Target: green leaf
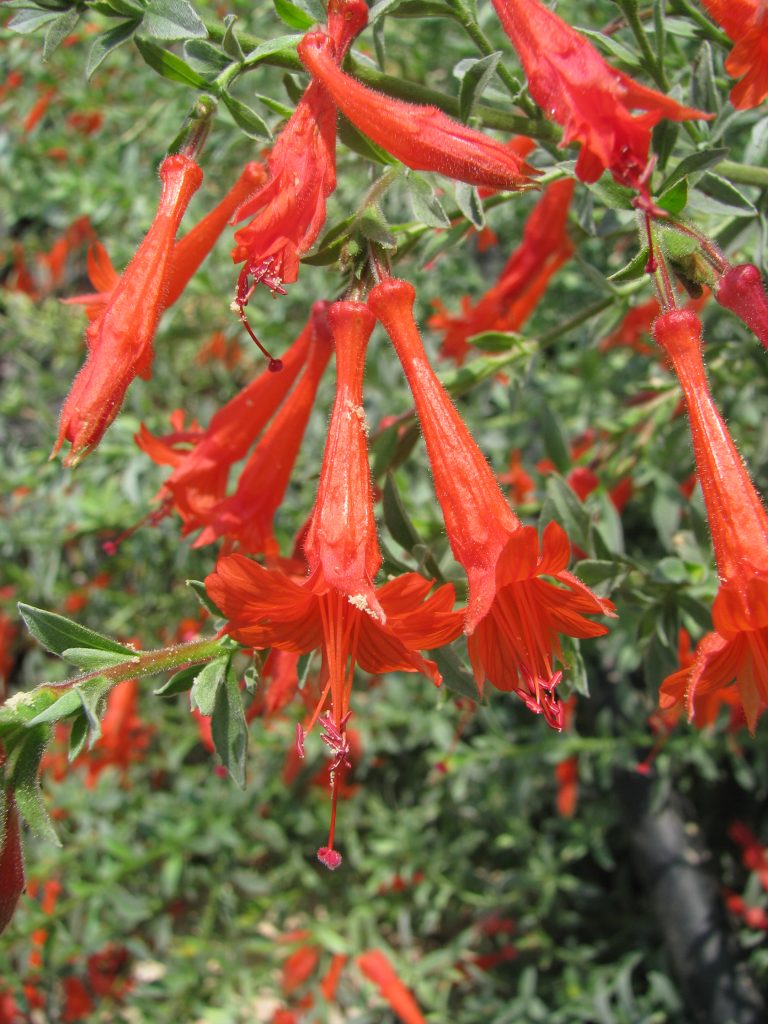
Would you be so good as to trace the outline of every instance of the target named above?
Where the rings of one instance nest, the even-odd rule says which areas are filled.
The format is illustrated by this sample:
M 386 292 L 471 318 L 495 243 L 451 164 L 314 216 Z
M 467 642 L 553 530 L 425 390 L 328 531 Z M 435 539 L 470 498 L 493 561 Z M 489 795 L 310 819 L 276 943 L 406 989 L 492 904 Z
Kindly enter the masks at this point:
M 571 459 L 567 442 L 561 425 L 558 418 L 547 401 L 542 401 L 539 413 L 539 424 L 541 429 L 545 452 L 556 468 L 563 475 L 567 473 L 571 465 Z
M 509 351 L 524 340 L 523 336 L 514 332 L 486 331 L 466 338 L 469 344 L 478 348 L 485 352 L 491 352 L 496 353 Z
M 217 691 L 223 683 L 230 660 L 228 656 L 226 657 L 218 658 L 203 667 L 195 679 L 190 691 L 190 702 L 192 709 L 197 709 L 203 715 L 207 717 L 211 716 L 214 710 Z
M 483 206 L 476 187 L 463 182 L 455 182 L 454 187 L 454 194 L 457 205 L 462 214 L 467 218 L 479 232 L 485 225 L 485 215 Z
M 107 6 L 118 14 L 130 19 L 135 19 L 142 20 L 145 8 L 139 0 L 104 0 Z
M 97 685 L 82 686 L 74 687 L 80 698 L 84 715 L 86 719 L 89 731 L 89 748 L 93 747 L 102 734 L 101 723 L 101 718 L 104 712 L 106 697 L 115 684 L 107 680 L 99 680 Z
M 60 842 L 43 803 L 39 780 L 39 770 L 41 758 L 50 736 L 50 727 L 41 725 L 30 731 L 13 751 L 13 765 L 9 779 L 9 785 L 14 790 L 18 809 L 27 824 L 36 834 L 58 846 Z
M 184 54 L 190 66 L 196 71 L 209 77 L 214 77 L 231 64 L 230 58 L 222 52 L 220 48 L 205 40 L 197 39 L 189 39 L 184 46 Z
M 678 214 L 684 209 L 687 204 L 688 198 L 688 185 L 687 178 L 683 178 L 667 189 L 658 197 L 654 201 L 656 205 L 674 215 Z
M 207 90 L 210 84 L 178 56 L 141 37 L 136 37 L 135 42 L 145 62 L 159 74 L 166 79 L 202 90 Z
M 729 150 L 725 148 L 709 149 L 690 154 L 681 160 L 663 182 L 660 190 L 662 194 L 683 178 L 702 172 L 727 158 Z
M 475 107 L 494 75 L 502 54 L 496 51 L 480 59 L 472 60 L 463 75 L 459 92 L 459 119 L 467 123 Z
M 88 80 L 92 77 L 96 70 L 110 53 L 129 40 L 134 34 L 141 23 L 140 18 L 123 22 L 111 29 L 97 36 L 91 47 L 86 64 L 85 73 Z
M 392 475 L 388 473 L 384 485 L 382 496 L 382 508 L 385 525 L 396 542 L 405 550 L 410 552 L 420 540 L 419 536 L 408 515 L 403 504 Z
M 236 14 L 227 14 L 224 19 L 225 31 L 221 44 L 224 51 L 227 54 L 234 60 L 239 62 L 244 59 L 244 53 L 236 34 L 234 26 L 238 19 Z
M 299 34 L 287 34 L 278 36 L 260 44 L 246 55 L 245 60 L 249 67 L 254 66 L 263 60 L 280 55 L 288 59 L 296 59 L 296 46 L 303 36 Z
M 292 115 L 294 108 L 288 106 L 266 95 L 255 93 L 252 97 L 268 109 L 282 118 L 287 119 Z
M 272 139 L 272 134 L 270 128 L 262 118 L 250 107 L 226 93 L 222 93 L 221 98 L 239 128 L 250 137 L 255 138 Z
M 146 0 L 143 30 L 152 37 L 163 40 L 177 40 L 206 37 L 207 33 L 205 26 L 188 0 Z
M 430 227 L 443 228 L 450 226 L 450 221 L 438 199 L 434 189 L 427 179 L 409 169 L 404 175 L 407 186 L 409 199 L 415 219 Z
M 622 268 L 607 279 L 612 282 L 623 282 L 640 279 L 646 274 L 646 268 L 648 260 L 649 250 L 646 245 Z
M 129 658 L 135 657 L 135 651 L 105 636 L 78 624 L 58 614 L 20 603 L 17 608 L 30 633 L 44 648 L 55 654 L 62 655 L 65 650 L 73 648 L 86 648 L 117 653 Z
M 74 718 L 71 727 L 68 752 L 68 762 L 73 762 L 83 750 L 89 734 L 89 723 L 87 718 L 84 713 Z
M 211 724 L 211 735 L 217 753 L 234 782 L 241 788 L 245 788 L 245 769 L 248 738 L 248 731 L 241 696 L 236 677 L 230 666 L 226 673 L 224 684 L 217 689 Z
M 471 670 L 467 664 L 458 653 L 456 645 L 447 645 L 438 649 L 427 651 L 428 656 L 436 663 L 443 678 L 443 686 L 447 689 L 481 704 L 488 703 L 480 695 Z
M 299 30 L 305 31 L 314 25 L 318 19 L 304 10 L 300 7 L 289 0 L 273 0 L 276 13 L 281 20 L 290 27 Z
M 568 535 L 570 541 L 584 550 L 589 550 L 589 516 L 579 499 L 567 482 L 559 474 L 549 474 L 546 483 L 546 496 L 540 516 L 540 526 L 544 526 L 548 522 L 553 520 L 559 523 Z
M 60 18 L 60 13 L 53 11 L 44 11 L 37 8 L 22 9 L 9 21 L 6 27 L 11 30 L 21 34 L 30 34 L 36 31 L 40 27 L 53 21 Z
M 107 668 L 120 664 L 140 663 L 140 659 L 137 655 L 129 656 L 110 651 L 101 651 L 90 648 L 75 647 L 66 649 L 61 655 L 63 659 L 85 671 L 96 670 Z
M 347 118 L 340 114 L 338 121 L 338 138 L 347 148 L 368 160 L 386 165 L 392 165 L 397 164 L 396 159 L 356 129 Z
M 202 581 L 191 579 L 186 579 L 186 585 L 192 589 L 203 608 L 217 618 L 224 618 L 224 615 L 211 599 L 206 590 L 205 585 Z
M 198 675 L 201 673 L 201 665 L 194 665 L 186 667 L 175 673 L 164 683 L 153 691 L 156 696 L 170 697 L 175 696 L 180 693 L 189 691 Z
M 698 184 L 698 190 L 727 208 L 734 215 L 745 216 L 757 216 L 757 210 L 751 201 L 733 184 L 722 177 L 711 172 L 707 172 L 701 178 Z
M 587 186 L 590 192 L 597 197 L 601 203 L 611 209 L 632 210 L 633 191 L 618 184 L 606 173 L 597 181 Z
M 396 238 L 380 211 L 377 207 L 369 206 L 364 211 L 357 221 L 357 225 L 360 232 L 364 237 L 386 249 L 395 250 L 397 246 Z
M 579 33 L 589 38 L 606 54 L 629 70 L 637 71 L 642 69 L 642 65 L 638 57 L 635 53 L 612 36 L 604 34 L 603 32 L 579 28 Z
M 80 18 L 81 13 L 77 8 L 73 7 L 56 18 L 49 26 L 46 32 L 42 56 L 43 61 L 48 61 L 63 40 L 72 33 Z
M 75 687 L 63 691 L 61 696 L 26 724 L 28 728 L 34 728 L 41 724 L 57 722 L 81 710 L 81 701 Z

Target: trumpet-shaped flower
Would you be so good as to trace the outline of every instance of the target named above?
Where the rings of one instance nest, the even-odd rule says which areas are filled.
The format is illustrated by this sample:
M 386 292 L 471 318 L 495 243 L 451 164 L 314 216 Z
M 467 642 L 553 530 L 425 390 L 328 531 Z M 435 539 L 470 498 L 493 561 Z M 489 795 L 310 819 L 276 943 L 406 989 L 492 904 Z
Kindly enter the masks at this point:
M 243 458 L 285 398 L 305 362 L 310 343 L 315 331 L 315 319 L 319 314 L 315 308 L 304 328 L 282 358 L 283 368 L 278 374 L 265 370 L 213 415 L 207 430 L 172 435 L 166 438 L 155 437 L 143 426 L 135 439 L 138 445 L 157 463 L 173 466 L 174 470 L 163 486 L 183 521 L 183 532 L 187 534 L 206 525 L 209 512 L 224 499 L 231 466 Z
M 432 583 L 411 572 L 375 589 L 373 580 L 381 561 L 376 535 L 362 400 L 362 383 L 366 345 L 375 322 L 368 309 L 360 303 L 338 302 L 329 309 L 328 320 L 336 348 L 337 387 L 315 505 L 304 545 L 311 575 L 301 584 L 280 571 L 267 569 L 239 554 L 220 559 L 215 572 L 205 581 L 211 597 L 229 621 L 226 631 L 246 646 L 306 653 L 319 647 L 322 651 L 320 683 L 322 694 L 309 727 L 320 717 L 324 741 L 331 751 L 332 809 L 328 843 L 317 851 L 320 861 L 334 870 L 342 859 L 334 847 L 338 773 L 349 764 L 350 748 L 346 732 L 355 665 L 372 674 L 398 670 L 423 673 L 439 685 L 441 678 L 434 662 L 426 660 L 417 652 L 450 642 L 460 631 L 461 615 L 452 611 L 454 589 L 447 584 L 428 597 Z M 299 731 L 299 752 L 303 752 L 303 732 Z M 330 707 L 320 716 L 330 697 Z
M 753 332 L 766 349 L 768 346 L 768 300 L 760 272 L 757 267 L 751 264 L 729 265 L 715 284 L 715 296 L 718 303 L 736 314 Z M 768 24 L 765 32 L 768 37 Z
M 566 569 L 570 546 L 563 530 L 553 522 L 546 527 L 541 546 L 536 530 L 522 525 L 506 501 L 489 466 L 429 364 L 413 318 L 414 288 L 404 281 L 389 279 L 374 287 L 367 302 L 389 334 L 409 382 L 420 421 L 451 548 L 469 579 L 469 599 L 464 628 L 477 684 L 481 688 L 486 678 L 499 690 L 515 691 L 532 711 L 543 714 L 550 725 L 559 729 L 562 715 L 553 690 L 563 674 L 553 669 L 553 659 L 562 657 L 558 634 L 584 638 L 603 635 L 607 628 L 583 617 L 592 614 L 612 614 L 612 602 L 599 598 Z
M 196 162 L 180 153 L 166 158 L 159 171 L 163 185 L 159 206 L 152 225 L 128 267 L 115 286 L 104 309 L 89 325 L 86 332 L 89 350 L 86 362 L 76 377 L 62 410 L 58 435 L 52 454 L 58 452 L 65 440 L 70 442 L 71 450 L 65 460 L 66 464 L 74 464 L 96 446 L 118 412 L 129 384 L 138 373 L 147 373 L 152 361 L 152 341 L 167 292 L 173 264 L 174 240 L 181 220 L 192 196 L 202 181 L 202 173 Z
M 529 91 L 546 115 L 564 127 L 563 144 L 579 141 L 581 146 L 575 172 L 582 181 L 594 183 L 607 168 L 621 184 L 646 191 L 643 176 L 647 168 L 651 129 L 663 118 L 677 121 L 706 118 L 710 115 L 682 105 L 673 99 L 635 82 L 632 78 L 610 66 L 586 39 L 538 0 L 493 0 L 497 14 L 519 57 L 528 80 Z M 639 115 L 630 113 L 636 108 L 645 112 Z
M 567 215 L 574 189 L 573 179 L 563 179 L 548 186 L 525 223 L 522 242 L 508 259 L 496 282 L 474 306 L 465 298 L 462 315 L 451 317 L 435 302 L 439 312 L 430 319 L 430 326 L 445 332 L 441 352 L 461 365 L 471 348 L 468 338 L 486 331 L 515 331 L 520 329 L 534 310 L 554 274 L 572 255 L 573 246 L 566 232 Z
M 723 29 L 734 44 L 733 48 L 725 62 L 725 68 L 732 77 L 741 79 L 731 90 L 730 97 L 732 105 L 738 109 L 756 108 L 768 95 L 768 7 L 763 0 L 701 0 L 706 11 Z
M 325 221 L 327 200 L 336 185 L 335 164 L 336 108 L 330 95 L 316 83 L 310 83 L 291 117 L 281 132 L 268 158 L 268 182 L 236 211 L 235 221 L 253 218 L 247 225 L 236 232 L 233 258 L 236 263 L 245 261 L 238 285 L 238 300 L 243 307 L 250 293 L 248 283 L 251 275 L 256 283 L 262 281 L 274 291 L 282 291 L 282 284 L 294 282 L 298 274 L 299 260 L 313 245 Z M 353 38 L 360 32 L 367 22 L 367 8 L 363 0 L 333 0 L 329 5 L 328 26 L 332 60 L 340 64 Z
M 665 709 L 684 701 L 691 719 L 695 718 L 697 698 L 736 682 L 749 728 L 753 731 L 759 714 L 768 702 L 768 515 L 710 394 L 702 356 L 701 323 L 693 312 L 676 309 L 657 318 L 653 328 L 654 337 L 671 362 L 683 390 L 688 413 L 698 476 L 704 497 L 720 583 L 712 611 L 714 630 L 699 642 L 691 669 L 673 674 L 662 683 L 660 702 Z
M 298 53 L 302 62 L 343 113 L 357 128 L 403 163 L 416 170 L 435 171 L 451 178 L 480 186 L 504 190 L 518 190 L 531 183 L 523 169 L 523 163 L 513 150 L 452 118 L 436 108 L 396 100 L 370 89 L 342 71 L 335 58 L 333 41 L 322 31 L 311 31 L 298 44 Z

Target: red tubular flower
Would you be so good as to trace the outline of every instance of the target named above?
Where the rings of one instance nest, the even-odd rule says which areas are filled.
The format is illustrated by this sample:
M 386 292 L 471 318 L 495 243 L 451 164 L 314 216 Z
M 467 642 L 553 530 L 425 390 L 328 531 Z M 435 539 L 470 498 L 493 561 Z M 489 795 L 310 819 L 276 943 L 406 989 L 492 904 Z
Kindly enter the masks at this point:
M 646 190 L 641 177 L 647 166 L 651 129 L 663 118 L 679 121 L 712 117 L 637 83 L 630 77 L 608 65 L 590 43 L 538 0 L 492 0 L 499 19 L 517 52 L 527 77 L 530 94 L 548 116 L 564 128 L 563 146 L 575 141 L 582 143 L 575 171 L 580 180 L 594 183 L 607 168 L 619 182 L 630 187 Z M 634 107 L 647 112 L 638 116 L 629 113 Z
M 518 190 L 530 183 L 520 159 L 511 149 L 451 118 L 436 108 L 403 102 L 370 89 L 344 73 L 335 59 L 333 41 L 323 31 L 310 31 L 300 42 L 297 49 L 301 61 L 327 92 L 344 115 L 360 130 L 403 163 L 416 170 L 434 171 L 454 179 L 499 190 Z
M 732 77 L 741 79 L 731 90 L 730 97 L 732 105 L 738 109 L 748 109 L 758 106 L 768 95 L 768 9 L 762 0 L 701 0 L 706 11 L 723 29 L 735 45 L 725 62 L 725 68 Z
M 768 515 L 709 392 L 702 355 L 701 324 L 694 312 L 676 309 L 657 318 L 653 328 L 654 338 L 670 359 L 685 396 L 693 443 L 697 474 L 703 493 L 721 586 L 711 609 L 715 631 L 706 635 L 699 643 L 692 667 L 669 676 L 661 686 L 660 707 L 670 708 L 684 700 L 690 720 L 695 717 L 697 697 L 715 692 L 736 681 L 748 726 L 754 732 L 758 715 L 768 702 Z
M 314 403 L 316 392 L 332 351 L 332 342 L 326 322 L 326 303 L 316 303 L 314 307 L 312 341 L 303 374 L 259 442 L 241 473 L 235 493 L 212 508 L 205 516 L 207 524 L 195 543 L 196 547 L 213 542 L 217 537 L 225 536 L 229 542 L 237 543 L 241 551 L 272 556 L 280 552 L 274 534 L 273 519 L 284 497 Z
M 231 466 L 243 458 L 286 396 L 305 362 L 314 329 L 314 313 L 282 359 L 283 367 L 278 374 L 266 369 L 215 414 L 206 430 L 193 433 L 181 433 L 165 438 L 154 437 L 143 425 L 135 441 L 156 463 L 174 466 L 174 471 L 163 486 L 183 521 L 183 533 L 187 534 L 205 525 L 208 512 L 224 499 Z
M 320 719 L 324 741 L 331 751 L 332 807 L 328 844 L 318 850 L 318 859 L 332 870 L 339 866 L 342 856 L 333 848 L 339 771 L 349 764 L 350 747 L 346 732 L 355 665 L 372 674 L 398 670 L 424 673 L 438 685 L 442 680 L 435 664 L 424 659 L 417 651 L 438 647 L 454 639 L 460 630 L 460 614 L 452 612 L 454 589 L 447 584 L 427 598 L 432 583 L 411 572 L 374 590 L 373 580 L 381 562 L 375 526 L 362 399 L 362 384 L 365 348 L 375 322 L 367 307 L 357 302 L 337 302 L 328 310 L 328 321 L 336 348 L 337 388 L 312 519 L 304 542 L 311 576 L 300 584 L 279 570 L 269 570 L 239 554 L 220 559 L 215 572 L 206 579 L 207 591 L 229 621 L 227 631 L 246 646 L 306 653 L 320 647 L 323 654 L 320 679 L 322 694 L 309 726 L 318 718 L 330 693 L 330 708 Z M 303 731 L 299 734 L 299 750 L 303 751 Z
M 731 266 L 722 274 L 715 286 L 715 296 L 718 303 L 736 314 L 752 331 L 764 346 L 768 349 L 768 300 L 760 272 L 757 267 L 751 264 Z M 768 26 L 766 26 L 766 38 L 768 38 Z
M 567 216 L 574 189 L 573 179 L 563 179 L 549 185 L 526 221 L 522 242 L 510 256 L 500 274 L 497 282 L 474 307 L 465 299 L 462 316 L 452 317 L 441 311 L 430 319 L 430 326 L 445 331 L 441 354 L 455 359 L 458 365 L 462 364 L 471 348 L 467 339 L 482 332 L 494 330 L 511 331 L 519 330 L 534 310 L 554 274 L 573 254 L 573 246 L 566 232 Z
M 102 314 L 89 324 L 86 332 L 89 350 L 86 362 L 78 374 L 62 409 L 59 432 L 52 454 L 57 453 L 66 439 L 72 448 L 64 462 L 72 466 L 96 446 L 118 412 L 128 386 L 137 374 L 148 374 L 152 359 L 152 342 L 169 284 L 175 235 L 190 199 L 202 181 L 202 172 L 194 160 L 180 154 L 165 158 L 160 170 L 163 187 L 158 209 L 150 229 L 131 262 L 115 287 Z
M 232 254 L 234 262 L 246 261 L 238 285 L 238 297 L 244 306 L 249 295 L 248 279 L 252 275 L 256 284 L 261 280 L 274 291 L 281 291 L 283 283 L 293 283 L 297 278 L 300 258 L 312 247 L 325 221 L 327 199 L 335 188 L 336 108 L 329 94 L 315 83 L 311 83 L 278 138 L 268 159 L 269 181 L 237 210 L 233 220 L 240 221 L 253 215 L 253 220 L 235 233 L 236 246 Z M 367 8 L 363 0 L 333 0 L 329 5 L 328 25 L 331 61 L 340 63 L 353 39 L 367 24 Z
M 7 788 L 4 793 L 4 805 L 0 811 L 0 934 L 4 930 L 14 914 L 19 898 L 24 890 L 25 878 L 18 813 L 13 792 Z
M 371 949 L 356 957 L 356 963 L 362 974 L 377 986 L 381 994 L 400 1021 L 404 1024 L 427 1024 L 411 992 L 399 978 L 391 962 L 381 950 Z
M 558 633 L 583 638 L 604 635 L 606 628 L 583 617 L 587 614 L 612 614 L 613 604 L 596 596 L 566 569 L 570 546 L 563 530 L 553 521 L 546 526 L 541 547 L 536 529 L 522 526 L 507 503 L 487 463 L 428 362 L 413 316 L 414 288 L 407 282 L 389 279 L 375 287 L 369 295 L 369 305 L 390 336 L 402 364 L 414 398 L 452 551 L 469 578 L 469 598 L 464 630 L 468 637 L 469 654 L 479 688 L 487 677 L 500 690 L 514 690 L 534 713 L 543 713 L 550 726 L 560 729 L 561 710 L 552 691 L 563 674 L 552 669 L 553 657 L 561 657 Z M 542 576 L 553 577 L 557 583 L 547 582 Z

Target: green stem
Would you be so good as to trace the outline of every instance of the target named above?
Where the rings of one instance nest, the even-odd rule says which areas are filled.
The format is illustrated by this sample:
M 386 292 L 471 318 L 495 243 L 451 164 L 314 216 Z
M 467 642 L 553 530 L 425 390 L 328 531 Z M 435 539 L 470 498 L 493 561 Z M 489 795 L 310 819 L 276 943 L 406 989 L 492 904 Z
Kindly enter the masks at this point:
M 768 188 L 768 168 L 758 167 L 739 163 L 723 159 L 717 166 L 717 172 L 724 177 L 734 182 L 764 188 Z
M 652 49 L 639 17 L 636 0 L 620 0 L 620 6 L 637 41 L 641 51 L 644 62 L 649 72 L 658 86 L 665 92 L 670 88 L 663 65 L 659 61 L 657 56 Z
M 732 43 L 727 34 L 718 28 L 693 4 L 686 0 L 671 0 L 672 9 L 677 13 L 684 13 L 701 28 L 709 39 L 726 48 L 730 48 Z

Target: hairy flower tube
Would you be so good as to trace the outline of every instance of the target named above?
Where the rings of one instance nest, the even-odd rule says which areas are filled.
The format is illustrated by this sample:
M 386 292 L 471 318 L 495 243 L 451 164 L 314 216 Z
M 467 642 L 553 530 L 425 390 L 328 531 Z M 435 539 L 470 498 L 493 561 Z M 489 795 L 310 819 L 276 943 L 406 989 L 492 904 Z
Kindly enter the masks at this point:
M 717 303 L 733 312 L 749 327 L 765 348 L 768 348 L 768 300 L 760 272 L 757 267 L 751 264 L 728 265 L 715 284 L 715 295 Z
M 322 649 L 320 684 L 322 694 L 308 728 L 319 718 L 325 742 L 331 752 L 332 808 L 328 842 L 318 850 L 318 859 L 332 870 L 339 866 L 342 857 L 334 847 L 338 772 L 349 763 L 350 748 L 346 732 L 355 665 L 372 674 L 394 671 L 422 672 L 438 686 L 442 680 L 435 664 L 417 653 L 451 642 L 461 630 L 461 614 L 453 612 L 454 590 L 447 584 L 428 596 L 432 583 L 411 572 L 376 588 L 373 581 L 381 562 L 375 527 L 362 395 L 365 349 L 375 321 L 365 304 L 339 301 L 330 307 L 327 317 L 336 348 L 337 386 L 313 514 L 304 544 L 310 575 L 300 584 L 280 570 L 269 570 L 239 554 L 223 557 L 205 583 L 209 593 L 228 620 L 227 632 L 244 645 L 261 649 L 270 647 L 300 653 Z M 303 731 L 299 730 L 299 750 L 303 752 Z
M 281 373 L 274 373 L 266 369 L 214 414 L 208 427 L 204 430 L 182 432 L 161 438 L 151 434 L 143 424 L 134 440 L 156 463 L 175 467 L 161 489 L 183 520 L 183 533 L 188 534 L 206 525 L 208 512 L 225 498 L 231 467 L 245 456 L 285 398 L 306 361 L 309 346 L 315 330 L 315 313 L 314 309 L 304 328 L 283 356 Z
M 25 878 L 18 812 L 13 790 L 7 789 L 0 793 L 0 934 L 4 930 L 13 915 L 25 885 Z M 0 756 L 4 760 L 4 752 Z
M 456 180 L 500 190 L 518 190 L 531 183 L 523 169 L 523 163 L 513 150 L 452 118 L 436 108 L 396 100 L 370 89 L 342 71 L 334 56 L 333 41 L 324 32 L 315 30 L 308 33 L 296 48 L 301 61 L 332 98 L 339 109 L 359 130 L 407 166 L 417 170 L 434 171 Z
M 293 283 L 297 278 L 300 258 L 312 247 L 325 221 L 327 199 L 335 188 L 336 107 L 330 95 L 315 83 L 310 83 L 289 120 L 281 132 L 268 158 L 268 182 L 237 210 L 234 219 L 240 221 L 252 216 L 251 221 L 235 233 L 236 245 L 232 253 L 235 263 L 245 261 L 238 285 L 238 303 L 244 306 L 250 293 L 248 280 L 253 277 L 255 283 L 262 281 L 274 291 L 279 291 L 284 283 Z M 367 8 L 363 0 L 334 0 L 329 6 L 329 44 L 333 62 L 340 63 L 350 43 L 367 23 Z
M 700 321 L 692 311 L 676 310 L 662 314 L 654 323 L 653 336 L 670 360 L 683 391 L 689 419 L 698 478 L 702 488 L 720 582 L 712 611 L 714 630 L 699 642 L 692 665 L 668 677 L 661 686 L 660 703 L 663 710 L 684 701 L 690 719 L 695 719 L 697 699 L 736 682 L 748 725 L 753 732 L 759 715 L 768 702 L 768 515 L 709 392 L 703 360 Z
M 476 681 L 480 688 L 487 678 L 497 689 L 516 692 L 531 710 L 544 716 L 550 726 L 560 730 L 562 715 L 554 690 L 563 673 L 553 669 L 553 660 L 561 656 L 559 634 L 582 638 L 605 635 L 606 627 L 583 617 L 592 614 L 613 614 L 612 602 L 599 598 L 567 570 L 570 547 L 564 531 L 554 522 L 547 525 L 540 543 L 536 529 L 522 525 L 505 500 L 493 473 L 428 362 L 413 316 L 415 292 L 409 283 L 389 278 L 373 288 L 367 302 L 390 336 L 412 391 L 451 548 L 469 579 L 469 599 L 464 628 Z
M 333 349 L 332 342 L 326 320 L 326 303 L 317 302 L 312 313 L 313 332 L 305 367 L 302 375 L 266 430 L 241 472 L 235 492 L 216 505 L 205 515 L 206 525 L 194 545 L 199 546 L 212 542 L 219 537 L 225 537 L 228 547 L 235 543 L 242 552 L 278 556 L 279 548 L 274 535 L 273 519 L 283 500 L 314 403 L 318 387 Z
M 104 309 L 87 327 L 88 354 L 85 364 L 76 377 L 62 410 L 58 435 L 52 454 L 58 453 L 65 440 L 72 446 L 64 464 L 73 465 L 95 447 L 119 411 L 128 386 L 137 374 L 147 374 L 152 361 L 152 343 L 157 323 L 165 302 L 172 270 L 175 235 L 189 202 L 202 180 L 202 172 L 196 162 L 187 156 L 177 154 L 166 158 L 159 169 L 163 187 L 157 212 L 148 232 L 129 265 L 116 284 Z
M 564 127 L 563 145 L 577 141 L 582 143 L 575 170 L 579 179 L 589 183 L 596 181 L 607 168 L 621 184 L 645 191 L 643 175 L 648 165 L 651 129 L 663 118 L 675 121 L 705 118 L 713 116 L 680 104 L 673 99 L 636 82 L 630 77 L 610 66 L 587 40 L 538 0 L 492 0 L 497 14 L 519 57 L 527 77 L 530 94 L 547 116 Z M 646 112 L 639 115 L 630 113 L 636 108 Z
M 732 77 L 742 79 L 732 87 L 730 98 L 732 105 L 738 109 L 756 108 L 768 95 L 768 7 L 763 0 L 701 0 L 707 12 L 723 29 L 734 44 L 733 48 L 725 61 L 725 69 Z

